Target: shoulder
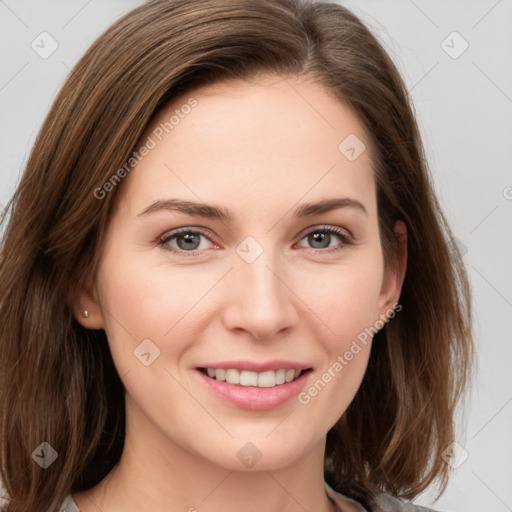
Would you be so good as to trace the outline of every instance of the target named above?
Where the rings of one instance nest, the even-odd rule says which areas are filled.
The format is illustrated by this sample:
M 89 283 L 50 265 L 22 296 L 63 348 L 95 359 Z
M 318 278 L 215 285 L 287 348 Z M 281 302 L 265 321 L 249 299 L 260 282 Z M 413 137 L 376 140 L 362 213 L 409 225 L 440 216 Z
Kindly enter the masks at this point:
M 369 511 L 357 502 L 335 491 L 326 483 L 325 484 L 326 491 L 329 497 L 333 499 L 343 512 L 347 511 L 348 512 L 436 512 L 432 509 L 428 508 L 397 498 L 385 493 L 380 494 L 371 504 L 371 510 Z
M 435 512 L 433 509 L 416 505 L 409 501 L 405 501 L 385 493 L 384 493 L 379 495 L 373 503 L 374 509 L 372 512 Z
M 80 512 L 80 511 L 73 499 L 71 495 L 68 495 L 64 500 L 59 508 L 59 512 Z M 0 512 L 4 510 L 7 505 L 9 500 L 9 496 L 6 491 L 3 482 L 1 474 L 0 475 Z
M 4 487 L 1 472 L 0 475 L 0 511 L 3 511 L 8 502 L 8 495 Z
M 392 496 L 388 494 L 383 493 L 376 498 L 372 505 L 374 508 L 372 512 L 435 512 L 433 509 L 421 506 Z
M 80 512 L 80 510 L 73 499 L 71 495 L 68 495 L 64 500 L 61 506 L 60 512 Z
M 365 508 L 360 504 L 344 495 L 337 492 L 332 489 L 327 482 L 324 482 L 326 492 L 329 498 L 334 501 L 341 511 L 346 512 L 367 512 Z

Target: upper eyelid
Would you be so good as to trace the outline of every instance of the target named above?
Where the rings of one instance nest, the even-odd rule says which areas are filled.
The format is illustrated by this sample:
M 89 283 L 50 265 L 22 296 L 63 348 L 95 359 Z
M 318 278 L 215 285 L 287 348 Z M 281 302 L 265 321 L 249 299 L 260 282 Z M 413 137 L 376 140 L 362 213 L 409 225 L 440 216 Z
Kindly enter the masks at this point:
M 205 228 L 194 227 L 186 228 L 177 228 L 166 232 L 157 238 L 160 240 L 166 240 L 182 233 L 195 233 L 200 234 L 210 239 L 209 230 Z
M 306 228 L 300 232 L 298 236 L 302 235 L 306 235 L 316 230 L 321 231 L 325 230 L 328 231 L 343 231 L 348 237 L 352 239 L 353 237 L 352 233 L 347 229 L 343 227 L 339 226 L 329 225 L 317 225 L 307 228 Z
M 167 232 L 160 236 L 158 240 L 163 243 L 182 233 L 188 233 L 190 232 L 202 235 L 213 243 L 216 243 L 209 234 L 210 232 L 209 228 L 197 227 L 181 227 Z M 321 231 L 341 230 L 345 233 L 348 239 L 353 240 L 353 236 L 351 232 L 345 228 L 339 226 L 327 225 L 315 225 L 304 229 L 295 237 L 300 236 L 299 241 L 312 232 Z M 342 236 L 338 233 L 334 232 L 335 235 Z M 187 252 L 195 252 L 193 251 L 184 251 Z
M 158 241 L 161 243 L 165 243 L 171 239 L 183 233 L 192 233 L 199 234 L 203 236 L 216 245 L 216 242 L 212 239 L 211 235 L 207 234 L 210 232 L 205 228 L 201 228 L 193 227 L 195 228 L 190 228 L 178 228 L 169 231 L 158 237 Z M 193 252 L 192 250 L 188 252 Z

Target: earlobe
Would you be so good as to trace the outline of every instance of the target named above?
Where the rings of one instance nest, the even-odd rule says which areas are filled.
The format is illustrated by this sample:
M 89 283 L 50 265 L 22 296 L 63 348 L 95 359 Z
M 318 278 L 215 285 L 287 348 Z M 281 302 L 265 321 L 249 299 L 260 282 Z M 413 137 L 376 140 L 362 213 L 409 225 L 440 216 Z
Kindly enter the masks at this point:
M 380 297 L 380 308 L 382 314 L 387 314 L 387 312 L 393 310 L 399 300 L 403 283 L 405 278 L 407 263 L 407 229 L 405 223 L 401 221 L 396 221 L 394 228 L 394 232 L 397 245 L 397 252 L 394 261 L 390 263 L 385 273 L 382 285 Z
M 82 326 L 88 329 L 104 329 L 104 320 L 102 310 L 97 299 L 94 295 L 91 283 L 87 282 L 82 285 L 72 308 L 74 317 Z

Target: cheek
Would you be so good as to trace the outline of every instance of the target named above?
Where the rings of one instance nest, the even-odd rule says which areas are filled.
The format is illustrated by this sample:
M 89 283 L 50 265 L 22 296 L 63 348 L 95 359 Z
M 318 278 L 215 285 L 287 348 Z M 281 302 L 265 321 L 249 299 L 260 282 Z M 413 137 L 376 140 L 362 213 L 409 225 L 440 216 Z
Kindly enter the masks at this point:
M 299 398 L 299 402 L 306 407 L 324 411 L 326 428 L 330 428 L 344 412 L 357 392 L 367 367 L 377 315 L 377 309 L 382 279 L 382 262 L 376 252 L 373 258 L 360 257 L 358 261 L 336 269 L 327 268 L 320 274 L 311 275 L 305 272 L 300 282 L 300 292 L 305 302 L 318 317 L 320 322 L 317 332 L 317 339 L 321 341 L 325 356 L 314 380 L 312 380 Z
M 369 259 L 363 256 L 357 260 L 335 267 L 328 267 L 312 272 L 302 271 L 296 285 L 297 293 L 306 305 L 315 313 L 329 335 L 324 338 L 330 351 L 341 350 L 364 329 L 372 326 L 377 318 L 378 304 L 382 281 L 382 261 L 377 257 Z
M 118 257 L 112 254 L 106 256 L 98 274 L 98 290 L 104 315 L 107 334 L 115 362 L 124 360 L 124 364 L 132 364 L 133 351 L 146 339 L 150 339 L 162 353 L 172 352 L 175 357 L 188 346 L 192 337 L 191 330 L 193 323 L 187 321 L 195 312 L 208 290 L 216 283 L 217 275 L 210 270 L 207 274 L 196 267 L 171 268 L 153 264 L 141 255 Z

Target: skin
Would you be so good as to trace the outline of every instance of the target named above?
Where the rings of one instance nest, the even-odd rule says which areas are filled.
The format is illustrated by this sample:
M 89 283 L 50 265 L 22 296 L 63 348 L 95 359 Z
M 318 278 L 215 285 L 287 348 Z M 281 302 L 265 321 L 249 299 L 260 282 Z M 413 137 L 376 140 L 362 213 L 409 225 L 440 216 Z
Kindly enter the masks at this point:
M 399 222 L 394 229 L 402 247 L 396 264 L 385 271 L 379 232 L 370 142 L 355 114 L 312 79 L 261 76 L 256 79 L 207 86 L 175 100 L 158 115 L 141 141 L 193 96 L 198 102 L 123 181 L 106 239 L 98 272 L 81 291 L 75 317 L 88 329 L 105 329 L 116 367 L 126 389 L 127 430 L 124 453 L 118 465 L 97 487 L 73 496 L 82 511 L 261 511 L 338 510 L 326 495 L 322 477 L 326 434 L 350 404 L 365 373 L 371 340 L 305 405 L 295 398 L 274 409 L 261 411 L 240 409 L 220 401 L 204 386 L 195 369 L 201 363 L 240 359 L 263 361 L 282 359 L 304 363 L 313 369 L 303 389 L 307 389 L 343 355 L 362 331 L 390 314 L 399 297 L 406 267 L 405 226 Z M 233 221 L 199 217 L 167 209 L 140 215 L 153 202 L 172 198 L 215 204 L 233 211 Z M 301 219 L 293 211 L 302 204 L 341 197 L 359 201 L 367 211 L 348 206 Z M 204 228 L 196 255 L 186 254 L 181 237 L 159 244 L 159 238 L 175 228 Z M 307 236 L 326 226 L 338 227 L 352 234 L 352 243 L 346 244 L 334 234 L 322 247 Z M 355 134 L 368 148 L 355 161 L 349 161 L 337 147 L 350 134 Z M 147 338 L 159 348 L 161 355 L 146 367 L 134 355 L 135 348 Z M 264 251 L 250 263 L 240 256 L 236 248 L 250 235 Z M 236 455 L 249 441 L 257 448 L 262 458 L 250 469 Z M 87 308 L 88 319 L 79 313 Z

